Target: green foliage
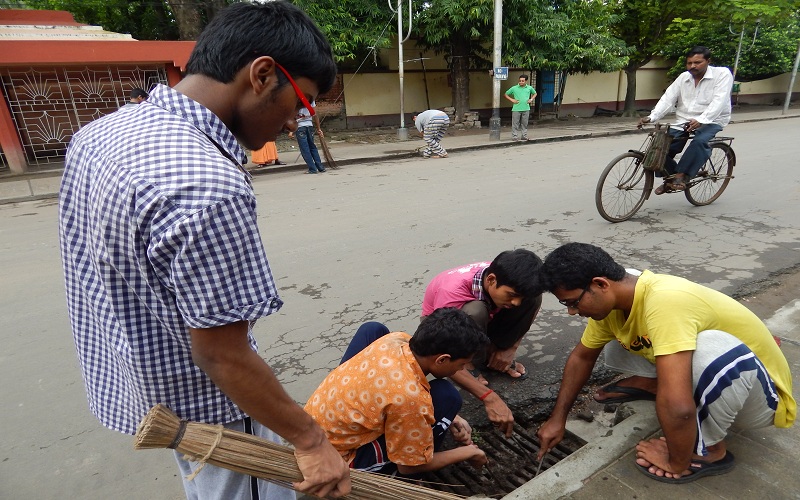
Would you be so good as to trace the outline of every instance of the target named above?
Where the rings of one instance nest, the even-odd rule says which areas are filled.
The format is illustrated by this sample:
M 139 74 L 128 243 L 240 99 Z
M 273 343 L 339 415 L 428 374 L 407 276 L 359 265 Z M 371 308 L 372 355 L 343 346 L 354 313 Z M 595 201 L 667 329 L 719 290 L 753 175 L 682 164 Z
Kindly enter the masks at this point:
M 332 47 L 335 59 L 339 62 L 358 60 L 368 53 L 371 47 L 380 48 L 388 45 L 392 36 L 397 34 L 396 21 L 386 2 L 363 0 L 293 0 L 293 3 L 303 9 L 317 24 L 326 36 Z
M 508 26 L 504 42 L 504 58 L 508 64 L 529 68 L 566 71 L 571 73 L 597 71 L 614 71 L 620 69 L 627 61 L 628 47 L 611 33 L 610 27 L 617 17 L 605 2 L 594 0 L 563 0 L 554 5 L 549 2 L 539 2 L 537 11 L 533 11 L 534 4 L 529 4 L 530 14 L 527 18 L 516 19 L 516 25 Z
M 613 33 L 619 38 L 625 42 L 628 47 L 630 57 L 627 69 L 639 68 L 648 62 L 659 52 L 668 27 L 674 19 L 681 16 L 686 17 L 699 7 L 698 3 L 681 0 L 615 0 L 613 9 L 616 16 L 612 28 Z
M 70 12 L 78 22 L 101 26 L 108 31 L 131 34 L 135 38 L 141 40 L 177 40 L 179 36 L 177 26 L 168 5 L 164 1 L 142 0 L 27 0 L 26 4 L 31 8 L 53 10 L 62 10 Z
M 706 45 L 712 52 L 712 64 L 734 68 L 741 30 L 745 29 L 736 77 L 736 81 L 749 81 L 767 78 L 791 71 L 800 35 L 800 21 L 797 13 L 776 21 L 774 25 L 760 25 L 757 34 L 755 32 L 756 22 L 735 24 L 726 21 L 702 21 L 694 19 L 679 19 L 670 28 L 662 54 L 670 60 L 674 60 L 675 64 L 668 72 L 672 78 L 685 71 L 685 53 L 695 45 Z

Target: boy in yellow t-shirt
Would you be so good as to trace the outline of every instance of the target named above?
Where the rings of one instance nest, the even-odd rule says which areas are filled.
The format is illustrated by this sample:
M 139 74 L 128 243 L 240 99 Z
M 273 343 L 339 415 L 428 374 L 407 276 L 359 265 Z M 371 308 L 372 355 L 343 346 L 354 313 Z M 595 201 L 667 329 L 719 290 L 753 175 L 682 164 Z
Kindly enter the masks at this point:
M 444 308 L 436 311 L 422 321 L 413 337 L 403 332 L 389 333 L 389 329 L 377 322 L 367 322 L 358 329 L 339 366 L 330 373 L 308 400 L 305 409 L 324 430 L 328 439 L 352 468 L 387 474 L 415 475 L 465 460 L 479 470 L 487 461 L 486 454 L 471 442 L 471 428 L 465 420 L 457 415 L 461 407 L 462 399 L 456 388 L 445 379 L 461 369 L 490 340 L 467 314 L 455 308 Z M 441 452 L 441 445 L 448 429 L 461 447 Z M 429 382 L 426 376 L 430 374 L 437 378 Z
M 796 403 L 792 396 L 792 380 L 788 364 L 777 343 L 764 324 L 747 308 L 722 293 L 678 277 L 627 271 L 600 248 L 589 244 L 569 243 L 553 251 L 545 260 L 540 274 L 545 288 L 554 294 L 570 313 L 588 317 L 589 321 L 581 340 L 569 356 L 554 411 L 539 431 L 542 451 L 551 448 L 562 439 L 568 411 L 588 378 L 603 347 L 607 345 L 605 364 L 634 375 L 600 391 L 594 398 L 602 402 L 641 399 L 655 400 L 657 415 L 665 437 L 641 442 L 637 445 L 637 466 L 642 473 L 658 481 L 681 484 L 706 476 L 729 472 L 735 464 L 733 454 L 726 449 L 725 438 L 730 428 L 790 427 L 795 419 Z

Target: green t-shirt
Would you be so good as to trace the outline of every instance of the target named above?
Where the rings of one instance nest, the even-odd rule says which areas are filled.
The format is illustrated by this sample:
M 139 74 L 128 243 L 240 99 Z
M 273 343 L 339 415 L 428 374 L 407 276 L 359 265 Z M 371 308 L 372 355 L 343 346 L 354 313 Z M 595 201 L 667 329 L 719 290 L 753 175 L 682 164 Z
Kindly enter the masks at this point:
M 530 106 L 527 101 L 536 95 L 536 91 L 532 86 L 528 85 L 522 87 L 517 84 L 513 86 L 506 91 L 506 95 L 510 96 L 520 102 L 512 105 L 512 111 L 530 111 Z

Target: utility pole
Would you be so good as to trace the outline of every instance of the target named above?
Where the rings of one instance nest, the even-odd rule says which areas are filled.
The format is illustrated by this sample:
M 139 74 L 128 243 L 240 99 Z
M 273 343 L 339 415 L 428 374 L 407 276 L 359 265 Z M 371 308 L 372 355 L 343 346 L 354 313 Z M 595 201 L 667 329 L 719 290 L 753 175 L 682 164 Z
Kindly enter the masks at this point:
M 411 16 L 412 10 L 412 0 L 408 0 L 408 8 L 409 16 L 408 33 L 403 38 L 403 19 L 402 4 L 403 0 L 397 0 L 396 11 L 392 5 L 391 0 L 388 0 L 390 8 L 397 15 L 398 37 L 398 62 L 399 84 L 400 110 L 400 128 L 397 129 L 397 139 L 403 141 L 408 140 L 408 130 L 405 126 L 404 107 L 404 71 L 403 44 L 410 36 L 412 20 Z
M 800 61 L 800 43 L 798 43 L 798 49 L 795 60 L 793 66 L 792 74 L 786 96 L 785 101 L 782 112 L 782 114 L 787 114 L 791 98 L 793 91 L 795 81 L 797 74 Z
M 494 33 L 493 68 L 498 68 L 502 66 L 501 54 L 502 40 L 502 0 L 494 0 Z M 493 108 L 492 115 L 490 119 L 490 140 L 500 140 L 500 115 L 499 111 L 500 103 L 500 80 L 493 74 L 493 91 L 492 104 Z

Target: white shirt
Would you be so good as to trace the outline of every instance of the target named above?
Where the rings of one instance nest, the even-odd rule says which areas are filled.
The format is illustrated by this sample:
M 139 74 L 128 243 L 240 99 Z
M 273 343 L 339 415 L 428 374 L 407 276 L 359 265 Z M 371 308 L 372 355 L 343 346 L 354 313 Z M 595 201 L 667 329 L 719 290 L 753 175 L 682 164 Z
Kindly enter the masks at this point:
M 694 119 L 702 124 L 714 123 L 724 127 L 730 122 L 731 108 L 731 94 L 733 82 L 733 77 L 729 68 L 708 66 L 706 71 L 699 84 L 695 86 L 694 77 L 687 71 L 681 74 L 667 89 L 649 116 L 651 122 L 656 122 L 675 108 L 678 121 L 674 125 L 682 124 Z

